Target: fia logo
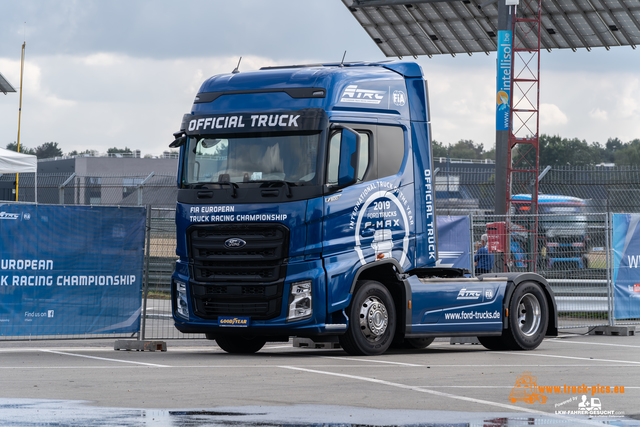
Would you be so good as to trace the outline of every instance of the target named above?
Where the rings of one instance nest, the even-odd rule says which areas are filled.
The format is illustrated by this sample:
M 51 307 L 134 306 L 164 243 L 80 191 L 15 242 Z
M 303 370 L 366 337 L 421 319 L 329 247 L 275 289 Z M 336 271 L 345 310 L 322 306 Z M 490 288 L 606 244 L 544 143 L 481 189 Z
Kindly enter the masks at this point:
M 489 300 L 493 298 L 493 289 L 486 289 L 485 292 L 485 299 Z
M 393 101 L 396 106 L 404 106 L 406 102 L 405 100 L 405 96 L 404 92 L 400 91 L 394 91 L 393 94 Z

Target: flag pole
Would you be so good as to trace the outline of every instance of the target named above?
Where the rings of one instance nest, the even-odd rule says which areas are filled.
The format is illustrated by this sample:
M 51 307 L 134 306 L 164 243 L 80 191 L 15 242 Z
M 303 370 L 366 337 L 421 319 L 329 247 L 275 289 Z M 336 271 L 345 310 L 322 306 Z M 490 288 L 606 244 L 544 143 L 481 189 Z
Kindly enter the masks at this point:
M 19 105 L 19 119 L 18 123 L 17 144 L 17 152 L 20 153 L 20 132 L 21 120 L 22 98 L 23 79 L 24 61 L 24 57 L 26 44 L 26 40 L 22 45 L 21 66 L 20 84 Z M 16 174 L 16 196 L 15 200 L 17 203 L 18 199 L 19 177 L 19 174 Z

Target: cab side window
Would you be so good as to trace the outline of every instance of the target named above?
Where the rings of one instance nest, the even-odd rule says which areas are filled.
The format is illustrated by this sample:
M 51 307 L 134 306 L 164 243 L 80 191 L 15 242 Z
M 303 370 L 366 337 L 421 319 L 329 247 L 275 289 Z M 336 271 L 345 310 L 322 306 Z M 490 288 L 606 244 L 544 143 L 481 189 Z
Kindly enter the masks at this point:
M 338 132 L 331 136 L 329 143 L 329 150 L 327 168 L 327 185 L 337 185 L 338 181 L 339 160 L 341 143 L 341 134 Z M 370 154 L 370 134 L 367 132 L 357 131 L 360 135 L 359 156 L 359 160 L 357 176 L 359 182 L 362 181 L 369 165 Z
M 381 178 L 394 175 L 398 173 L 405 155 L 404 134 L 403 129 L 397 126 L 384 126 L 380 125 L 377 129 L 377 147 L 378 169 L 378 177 Z

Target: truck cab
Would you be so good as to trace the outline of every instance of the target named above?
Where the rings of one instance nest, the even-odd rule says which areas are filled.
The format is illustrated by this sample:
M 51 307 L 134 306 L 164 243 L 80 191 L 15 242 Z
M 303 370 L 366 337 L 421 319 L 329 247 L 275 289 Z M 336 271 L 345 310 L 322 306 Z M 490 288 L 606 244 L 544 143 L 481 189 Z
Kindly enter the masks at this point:
M 447 277 L 445 296 L 473 284 L 451 281 L 451 277 L 463 279 L 463 271 L 435 268 L 437 257 L 427 85 L 419 65 L 408 62 L 330 64 L 264 68 L 258 71 L 214 76 L 203 83 L 189 113 L 185 114 L 172 146 L 180 148 L 176 218 L 178 259 L 172 281 L 173 313 L 176 327 L 184 333 L 204 333 L 229 352 L 255 352 L 268 341 L 286 341 L 292 336 L 336 340 L 351 354 L 381 354 L 393 343 L 408 342 L 419 345 L 446 331 L 415 327 L 444 309 L 428 306 L 411 309 L 412 298 L 423 301 L 415 289 L 430 293 L 439 289 L 433 277 Z M 504 320 L 501 316 L 478 318 L 478 333 L 493 336 L 502 334 Z M 503 313 L 502 298 L 511 279 L 502 277 L 491 288 L 491 312 Z M 552 295 L 541 279 L 539 295 L 546 306 L 552 305 Z M 545 312 L 538 333 L 545 335 L 550 311 Z M 478 297 L 464 299 L 464 304 L 479 304 Z M 420 277 L 431 280 L 428 286 L 418 282 Z

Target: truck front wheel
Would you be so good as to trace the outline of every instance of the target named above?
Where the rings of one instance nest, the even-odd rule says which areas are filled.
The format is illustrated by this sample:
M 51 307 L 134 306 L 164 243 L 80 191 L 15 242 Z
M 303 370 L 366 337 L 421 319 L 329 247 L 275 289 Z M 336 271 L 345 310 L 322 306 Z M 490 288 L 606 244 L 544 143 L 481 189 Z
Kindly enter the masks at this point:
M 266 344 L 266 339 L 258 337 L 227 336 L 226 336 L 217 336 L 215 340 L 219 347 L 228 353 L 241 354 L 253 354 L 260 350 Z
M 389 292 L 383 285 L 376 281 L 361 281 L 357 283 L 351 304 L 348 309 L 349 317 L 349 326 L 347 332 L 339 338 L 342 348 L 351 355 L 378 355 L 384 353 L 391 344 L 395 333 L 396 323 L 396 314 L 393 299 Z

